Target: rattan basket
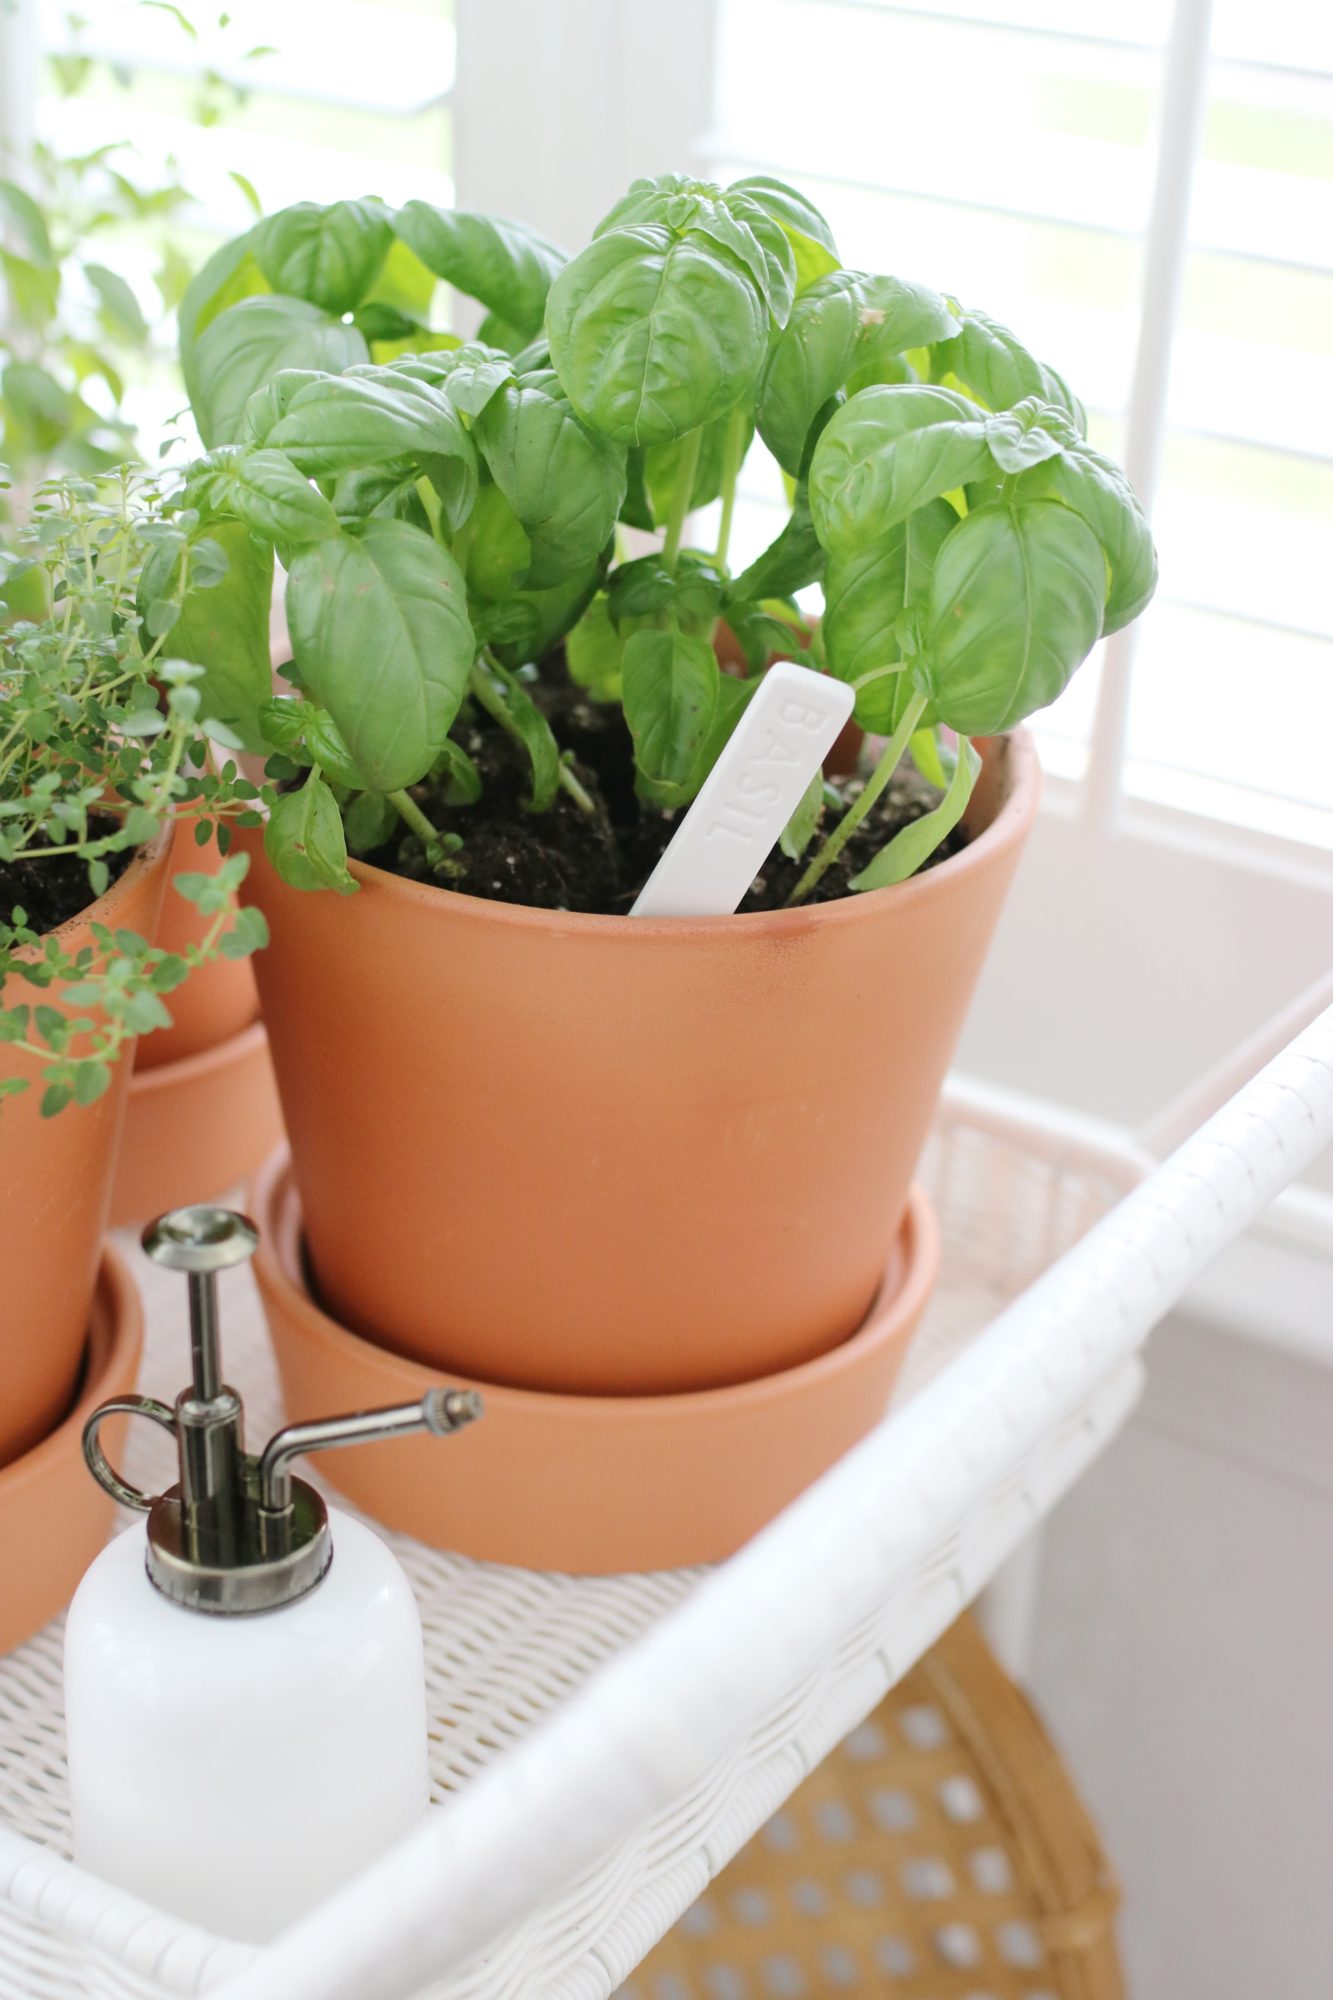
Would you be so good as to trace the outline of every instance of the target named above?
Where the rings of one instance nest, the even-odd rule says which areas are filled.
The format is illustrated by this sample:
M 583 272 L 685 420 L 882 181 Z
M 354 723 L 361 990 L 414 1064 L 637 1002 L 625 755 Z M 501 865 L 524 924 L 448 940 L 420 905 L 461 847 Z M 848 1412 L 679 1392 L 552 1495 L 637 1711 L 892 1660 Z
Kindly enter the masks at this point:
M 1100 1843 L 1060 1757 L 1032 1708 L 992 1655 L 972 1618 L 962 1618 L 737 1856 L 626 1983 L 616 2000 L 891 2000 L 1124 2000 L 1114 1933 L 1115 1885 Z

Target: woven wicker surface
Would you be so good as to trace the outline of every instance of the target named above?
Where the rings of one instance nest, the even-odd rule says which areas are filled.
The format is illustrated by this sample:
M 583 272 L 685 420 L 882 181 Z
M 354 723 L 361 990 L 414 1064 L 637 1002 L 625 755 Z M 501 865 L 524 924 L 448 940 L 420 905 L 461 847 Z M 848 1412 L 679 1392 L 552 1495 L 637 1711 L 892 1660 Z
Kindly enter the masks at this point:
M 434 1797 L 440 1802 L 560 1705 L 597 1669 L 686 1598 L 695 1572 L 575 1579 L 473 1563 L 391 1536 L 417 1593 L 426 1633 Z M 738 1751 L 729 1770 L 587 1880 L 576 1897 L 535 1913 L 485 1965 L 439 1989 L 460 2000 L 510 2000 L 510 1996 L 605 1994 L 792 1785 L 805 1761 L 824 1750 L 867 1705 L 846 1662 L 833 1661 L 826 1680 L 798 1690 L 768 1731 Z M 923 1170 L 944 1224 L 946 1259 L 940 1289 L 908 1360 L 894 1403 L 901 1408 L 1010 1299 L 1108 1207 L 1132 1176 L 1113 1158 L 1101 1165 L 959 1111 L 942 1115 Z M 0 1664 L 0 1824 L 57 1853 L 69 1853 L 60 1680 L 61 1620 Z M 206 1991 L 249 1954 L 177 1939 L 167 1965 L 150 1955 L 143 1975 L 46 1931 L 0 1901 L 0 1995 L 15 2000 L 96 1989 L 113 1999 Z M 263 1436 L 281 1420 L 276 1375 L 248 1271 L 223 1278 L 223 1311 L 228 1373 L 245 1395 L 251 1435 Z M 184 1300 L 179 1281 L 135 1256 L 150 1322 L 143 1386 L 162 1394 L 180 1379 L 184 1355 Z M 1098 1421 L 1076 1412 L 1052 1446 L 1056 1490 L 1077 1473 L 1126 1404 L 1123 1388 Z M 151 1490 L 170 1475 L 170 1442 L 149 1425 L 132 1426 L 126 1471 Z M 930 1636 L 958 1607 L 959 1545 L 950 1545 L 924 1580 L 941 1606 L 927 1611 Z M 1031 1518 L 1033 1496 L 1019 1486 L 997 1497 L 989 1529 L 1012 1542 Z M 543 1965 L 550 1983 L 530 1985 L 532 1964 Z M 590 1977 L 589 1933 L 599 1939 Z
M 622 2000 L 889 2000 L 1124 2000 L 1113 1928 L 1116 1893 L 1099 1842 L 1058 1755 L 1032 1709 L 995 1661 L 972 1619 L 959 1622 L 817 1769 L 697 1901 L 618 1993 Z

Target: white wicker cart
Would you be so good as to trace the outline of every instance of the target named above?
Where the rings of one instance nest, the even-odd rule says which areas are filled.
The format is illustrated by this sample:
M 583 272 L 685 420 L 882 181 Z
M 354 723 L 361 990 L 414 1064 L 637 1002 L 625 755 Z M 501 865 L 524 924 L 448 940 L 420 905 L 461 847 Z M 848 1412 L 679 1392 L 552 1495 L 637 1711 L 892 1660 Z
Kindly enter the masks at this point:
M 1140 1343 L 1193 1279 L 1333 1137 L 1333 1009 L 1327 1011 L 1163 1166 L 960 1086 L 945 1099 L 923 1172 L 940 1210 L 947 1255 L 939 1293 L 886 1422 L 731 1562 L 716 1570 L 581 1580 L 488 1567 L 394 1540 L 418 1591 L 427 1636 L 436 1806 L 418 1833 L 272 1946 L 260 1952 L 212 1939 L 85 1875 L 67 1861 L 58 1623 L 0 1665 L 0 2000 L 153 2000 L 214 1993 L 231 2000 L 388 2000 L 425 1993 L 454 2000 L 605 2000 L 724 1863 L 950 1622 L 1116 1431 L 1138 1392 Z M 276 1417 L 276 1393 L 256 1303 L 243 1278 L 226 1300 L 229 1365 L 261 1430 Z M 151 1307 L 146 1381 L 159 1389 L 179 1373 L 180 1303 L 141 1271 Z

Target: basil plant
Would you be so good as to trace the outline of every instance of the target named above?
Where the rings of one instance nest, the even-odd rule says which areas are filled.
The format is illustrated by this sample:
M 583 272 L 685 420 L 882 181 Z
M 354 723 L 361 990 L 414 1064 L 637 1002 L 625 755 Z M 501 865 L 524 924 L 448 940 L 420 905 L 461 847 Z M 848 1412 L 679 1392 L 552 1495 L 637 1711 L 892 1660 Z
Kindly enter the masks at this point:
M 802 195 L 762 176 L 718 186 L 672 176 L 636 182 L 572 259 L 519 223 L 410 203 L 301 204 L 262 220 L 216 255 L 192 283 L 181 312 L 183 366 L 207 454 L 190 469 L 184 499 L 197 533 L 226 548 L 230 568 L 210 596 L 207 698 L 249 747 L 279 757 L 267 848 L 289 882 L 352 889 L 346 852 L 371 850 L 406 820 L 445 869 L 448 855 L 412 787 L 443 780 L 450 803 L 476 801 L 483 781 L 453 730 L 478 707 L 526 749 L 536 812 L 565 792 L 588 811 L 593 805 L 532 692 L 533 671 L 562 641 L 570 674 L 593 698 L 622 705 L 643 799 L 672 808 L 694 797 L 776 650 L 821 667 L 856 689 L 856 718 L 879 751 L 865 785 L 817 841 L 827 794 L 816 782 L 783 838 L 789 855 L 811 854 L 792 901 L 807 896 L 908 754 L 943 791 L 938 807 L 890 840 L 852 886 L 877 888 L 913 873 L 960 819 L 980 765 L 970 738 L 1007 730 L 1056 697 L 1099 638 L 1134 619 L 1153 594 L 1157 565 L 1146 521 L 1122 473 L 1086 440 L 1084 411 L 1061 378 L 994 321 L 920 285 L 843 267 L 826 221 Z M 770 548 L 738 574 L 728 560 L 738 476 L 756 435 L 785 472 L 790 514 Z M 273 697 L 264 623 L 276 556 L 285 569 L 294 692 Z M 478 337 L 467 342 L 430 322 L 441 279 L 484 309 Z M 712 548 L 687 545 L 689 516 L 720 498 L 722 526 Z M 794 594 L 820 584 L 826 608 L 811 636 L 796 622 Z M 743 674 L 721 671 L 712 640 L 725 620 L 746 661 Z

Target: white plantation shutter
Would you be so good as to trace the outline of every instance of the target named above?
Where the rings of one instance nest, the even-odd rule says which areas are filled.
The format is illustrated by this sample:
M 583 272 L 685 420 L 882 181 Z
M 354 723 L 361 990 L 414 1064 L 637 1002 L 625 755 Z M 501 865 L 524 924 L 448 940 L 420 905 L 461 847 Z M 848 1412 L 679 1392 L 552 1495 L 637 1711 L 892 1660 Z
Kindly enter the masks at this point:
M 1321 849 L 1333 848 L 1333 599 L 1326 568 L 1333 537 L 1333 13 L 1298 1 L 1102 0 L 890 5 L 873 0 L 732 0 L 723 7 L 716 127 L 708 149 L 719 172 L 770 170 L 798 183 L 825 207 L 846 260 L 921 278 L 989 310 L 1065 373 L 1088 402 L 1094 438 L 1126 461 L 1152 507 L 1163 566 L 1160 595 L 1138 630 L 1117 639 L 1037 724 L 1048 770 L 1083 784 L 1082 807 L 1108 825 L 1123 793 Z M 759 481 L 747 530 L 760 542 L 768 525 Z

